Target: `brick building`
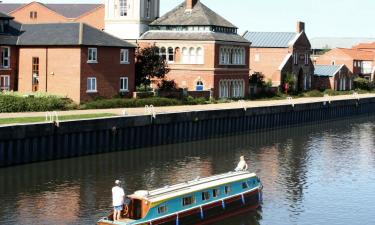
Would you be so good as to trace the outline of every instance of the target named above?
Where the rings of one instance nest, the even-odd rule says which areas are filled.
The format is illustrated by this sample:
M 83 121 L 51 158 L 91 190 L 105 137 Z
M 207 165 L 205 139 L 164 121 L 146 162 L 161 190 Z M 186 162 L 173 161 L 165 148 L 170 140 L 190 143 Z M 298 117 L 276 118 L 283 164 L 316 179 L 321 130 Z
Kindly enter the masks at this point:
M 318 65 L 338 65 L 345 64 L 348 68 L 353 74 L 361 76 L 368 79 L 374 80 L 374 64 L 375 52 L 355 49 L 340 48 L 336 48 L 329 51 L 323 55 L 317 58 L 316 63 Z
M 1 3 L 0 6 L 0 11 L 10 16 L 14 17 L 17 22 L 24 24 L 49 23 L 79 22 L 86 23 L 98 29 L 103 30 L 104 28 L 104 20 L 105 8 L 103 4 L 45 4 L 38 2 L 34 1 L 27 4 Z
M 314 69 L 313 63 L 310 59 L 311 49 L 311 45 L 305 31 L 305 24 L 301 22 L 298 22 L 296 32 L 247 32 L 242 36 L 252 43 L 251 45 L 249 62 L 251 66 L 250 75 L 259 73 L 263 74 L 266 80 L 271 80 L 274 87 L 275 86 L 279 86 L 283 84 L 284 77 L 288 73 L 295 75 L 296 84 L 295 89 L 302 90 L 306 90 L 311 89 L 311 82 Z
M 240 98 L 248 95 L 249 71 L 249 49 L 250 43 L 244 38 L 237 34 L 237 27 L 232 24 L 214 12 L 198 0 L 186 0 L 174 9 L 150 24 L 150 30 L 143 35 L 138 42 L 141 48 L 153 45 L 159 47 L 159 54 L 167 60 L 170 71 L 167 76 L 167 79 L 171 79 L 175 81 L 180 88 L 185 88 L 191 91 L 212 91 L 214 98 Z
M 66 96 L 77 102 L 87 101 L 96 96 L 111 97 L 118 95 L 130 95 L 134 90 L 134 80 L 135 73 L 134 58 L 135 46 L 124 41 L 83 23 L 59 23 L 37 24 L 25 24 L 21 25 L 13 22 L 11 17 L 2 16 L 2 22 L 9 20 L 8 31 L 0 41 L 2 51 L 7 48 L 11 50 L 12 57 L 9 62 L 5 58 L 10 55 L 2 54 L 2 65 L 11 65 L 11 68 L 1 69 L 1 75 L 5 70 L 11 81 L 5 83 L 2 75 L 2 83 L 9 84 L 7 90 L 17 90 L 22 93 L 31 93 L 37 91 Z M 18 80 L 18 85 L 13 84 Z
M 18 55 L 18 50 L 16 44 L 17 44 L 18 34 L 19 33 L 17 29 L 21 25 L 14 23 L 13 19 L 14 18 L 0 12 L 0 91 L 13 90 L 17 84 L 17 77 Z
M 355 77 L 349 69 L 343 64 L 341 65 L 316 65 L 314 73 L 313 81 L 312 81 L 314 89 L 323 90 L 329 89 L 333 90 L 340 91 L 352 90 L 353 86 L 353 81 Z
M 371 51 L 375 52 L 375 42 L 370 42 L 372 43 L 361 43 L 353 46 L 352 48 L 358 50 Z

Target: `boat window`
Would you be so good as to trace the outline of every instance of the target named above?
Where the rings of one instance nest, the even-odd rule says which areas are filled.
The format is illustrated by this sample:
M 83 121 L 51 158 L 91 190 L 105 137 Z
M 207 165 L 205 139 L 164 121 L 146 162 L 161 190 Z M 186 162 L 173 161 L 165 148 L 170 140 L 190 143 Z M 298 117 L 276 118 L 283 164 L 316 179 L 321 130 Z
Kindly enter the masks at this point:
M 158 212 L 159 214 L 163 214 L 167 212 L 167 206 L 166 205 L 162 205 L 158 207 Z
M 220 194 L 220 190 L 218 189 L 213 189 L 213 196 L 214 198 L 219 196 Z
M 248 188 L 248 184 L 245 182 L 243 182 L 242 185 L 242 189 L 247 189 Z
M 182 200 L 183 206 L 186 206 L 194 204 L 195 200 L 193 196 L 186 196 L 188 197 L 184 197 Z
M 202 199 L 203 201 L 208 200 L 209 200 L 210 196 L 210 195 L 209 191 L 205 191 L 207 192 L 202 192 Z
M 231 191 L 231 187 L 229 186 L 225 186 L 224 191 L 227 196 Z

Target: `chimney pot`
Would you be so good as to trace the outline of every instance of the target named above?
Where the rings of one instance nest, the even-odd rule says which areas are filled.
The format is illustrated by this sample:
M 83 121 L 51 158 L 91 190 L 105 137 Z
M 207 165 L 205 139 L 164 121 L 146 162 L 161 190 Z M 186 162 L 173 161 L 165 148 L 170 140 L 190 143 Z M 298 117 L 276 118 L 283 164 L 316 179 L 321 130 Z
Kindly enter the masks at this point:
M 305 30 L 305 23 L 300 21 L 297 22 L 297 27 L 296 32 L 299 33 L 306 31 Z

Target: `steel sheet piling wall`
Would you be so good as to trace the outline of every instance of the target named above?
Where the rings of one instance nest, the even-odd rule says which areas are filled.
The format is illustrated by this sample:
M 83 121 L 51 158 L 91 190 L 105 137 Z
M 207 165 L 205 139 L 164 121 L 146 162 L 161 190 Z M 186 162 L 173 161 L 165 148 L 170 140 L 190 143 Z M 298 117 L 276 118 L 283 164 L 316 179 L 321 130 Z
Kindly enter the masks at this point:
M 375 98 L 368 98 L 359 100 L 346 100 L 329 103 L 317 103 L 275 106 L 244 109 L 233 109 L 163 114 L 157 115 L 155 119 L 150 116 L 134 116 L 78 121 L 60 122 L 58 127 L 51 123 L 46 123 L 0 127 L 0 167 L 4 167 L 22 164 L 88 155 L 141 148 L 146 147 L 194 141 L 267 129 L 284 128 L 298 125 L 325 121 L 359 115 L 375 114 Z

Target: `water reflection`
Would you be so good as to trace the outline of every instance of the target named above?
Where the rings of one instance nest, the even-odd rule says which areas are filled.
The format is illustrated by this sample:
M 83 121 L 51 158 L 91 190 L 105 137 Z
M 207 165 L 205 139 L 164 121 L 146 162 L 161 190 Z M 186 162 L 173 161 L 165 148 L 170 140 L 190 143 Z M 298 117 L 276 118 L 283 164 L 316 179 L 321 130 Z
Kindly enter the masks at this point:
M 261 177 L 265 187 L 264 205 L 262 211 L 228 219 L 219 224 L 243 225 L 266 224 L 334 224 L 364 224 L 357 221 L 375 222 L 371 215 L 375 213 L 371 206 L 375 200 L 375 194 L 371 191 L 375 188 L 374 159 L 374 118 L 362 118 L 343 121 L 251 134 L 190 143 L 150 148 L 134 151 L 114 153 L 0 169 L 0 223 L 13 224 L 92 224 L 110 210 L 111 196 L 110 189 L 114 179 L 124 180 L 128 194 L 138 189 L 149 189 L 192 179 L 233 170 L 240 155 L 245 155 L 251 170 L 256 171 Z M 361 215 L 360 221 L 356 215 Z

